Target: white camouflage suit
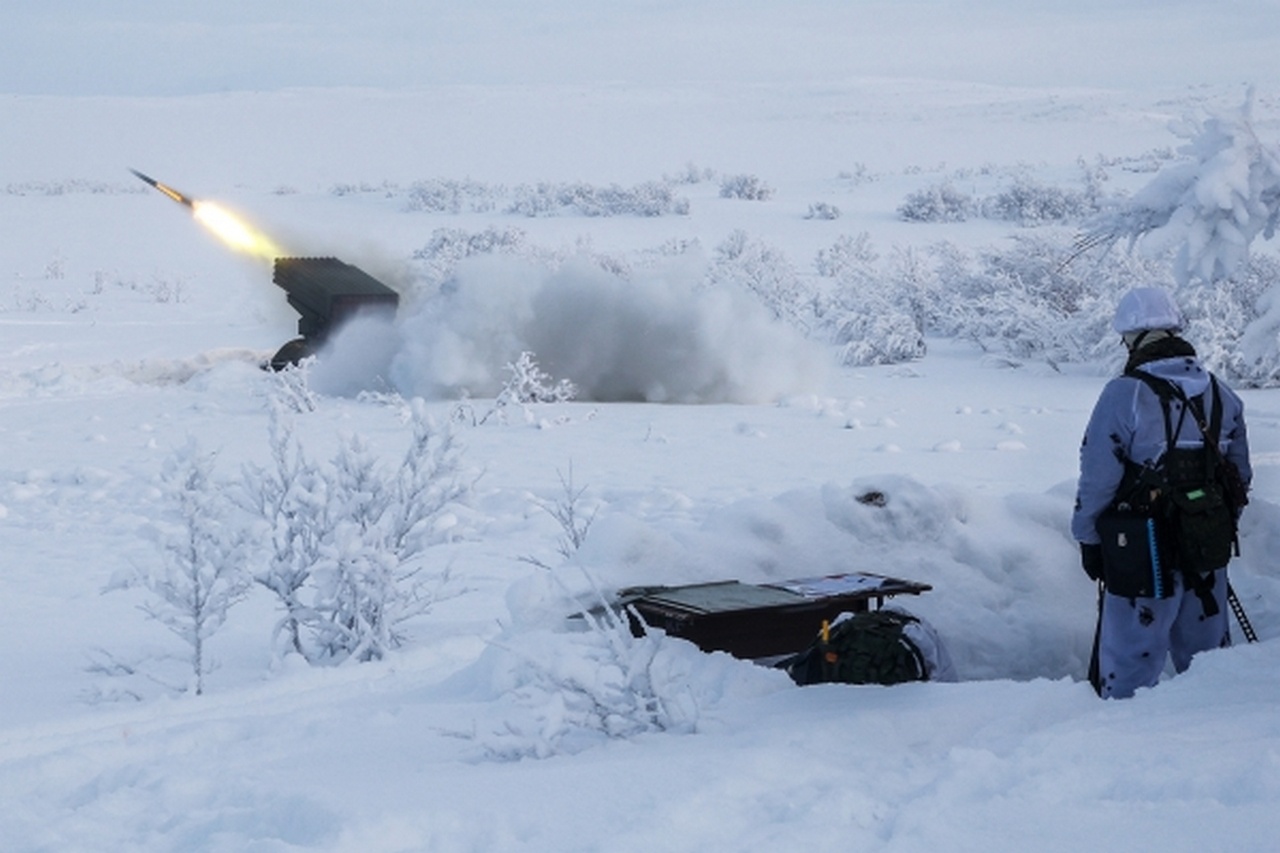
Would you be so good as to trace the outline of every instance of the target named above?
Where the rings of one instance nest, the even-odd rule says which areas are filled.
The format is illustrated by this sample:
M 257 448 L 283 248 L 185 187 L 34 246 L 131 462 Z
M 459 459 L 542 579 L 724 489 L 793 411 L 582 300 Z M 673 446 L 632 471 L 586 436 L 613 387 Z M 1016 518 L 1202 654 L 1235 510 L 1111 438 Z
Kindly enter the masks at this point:
M 1176 571 L 1173 594 L 1167 598 L 1126 598 L 1105 591 L 1100 597 L 1098 624 L 1089 679 L 1102 698 L 1131 697 L 1138 688 L 1155 686 L 1170 656 L 1176 673 L 1186 669 L 1197 652 L 1229 645 L 1226 566 L 1213 572 L 1211 592 L 1218 605 L 1216 614 L 1206 616 L 1203 602 Z M 1125 459 L 1141 465 L 1157 462 L 1166 450 L 1166 422 L 1160 398 L 1144 381 L 1130 376 L 1119 376 L 1105 386 L 1092 412 L 1080 451 L 1080 475 L 1071 532 L 1084 551 L 1100 542 L 1095 521 L 1114 499 L 1125 471 Z M 1213 404 L 1210 376 L 1189 345 L 1175 334 L 1181 323 L 1161 314 L 1177 310 L 1170 297 L 1154 288 L 1143 288 L 1128 294 L 1117 312 L 1116 328 L 1130 340 L 1146 329 L 1161 329 L 1158 343 L 1132 350 L 1129 366 L 1178 384 L 1188 399 L 1204 394 L 1203 409 L 1207 416 Z M 1251 477 L 1243 406 L 1238 396 L 1218 379 L 1222 416 L 1219 446 L 1224 456 L 1236 464 L 1246 484 Z M 1180 417 L 1182 403 L 1170 400 L 1171 423 L 1179 427 L 1174 444 L 1190 448 L 1203 446 L 1203 435 L 1193 416 Z

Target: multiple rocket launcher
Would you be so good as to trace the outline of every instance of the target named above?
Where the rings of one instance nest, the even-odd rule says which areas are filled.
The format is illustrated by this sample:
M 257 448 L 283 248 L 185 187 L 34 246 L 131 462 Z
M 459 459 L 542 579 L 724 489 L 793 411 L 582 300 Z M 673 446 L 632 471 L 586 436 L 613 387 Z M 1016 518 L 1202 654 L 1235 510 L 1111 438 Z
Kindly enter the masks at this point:
M 129 169 L 134 175 L 172 200 L 191 209 L 193 215 L 231 246 L 264 257 L 273 263 L 273 282 L 285 292 L 289 303 L 299 314 L 298 337 L 284 344 L 270 360 L 271 369 L 280 370 L 315 353 L 339 327 L 357 315 L 394 316 L 400 298 L 395 291 L 358 268 L 331 257 L 286 257 L 269 239 L 216 204 L 197 200 L 134 169 Z

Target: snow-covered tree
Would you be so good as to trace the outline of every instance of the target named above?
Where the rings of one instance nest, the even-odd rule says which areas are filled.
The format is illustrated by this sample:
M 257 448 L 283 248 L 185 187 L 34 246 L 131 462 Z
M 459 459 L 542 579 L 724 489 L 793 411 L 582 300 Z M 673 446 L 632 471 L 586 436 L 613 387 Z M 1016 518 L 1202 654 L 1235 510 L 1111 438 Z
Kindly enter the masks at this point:
M 129 585 L 141 586 L 150 594 L 140 608 L 187 644 L 190 669 L 188 691 L 201 696 L 212 664 L 206 649 L 207 640 L 223 625 L 232 606 L 243 598 L 248 583 L 241 567 L 243 554 L 239 539 L 228 520 L 230 506 L 218 484 L 213 481 L 213 455 L 202 452 L 192 440 L 165 463 L 161 475 L 162 490 L 171 508 L 169 517 L 156 521 L 154 531 L 164 559 L 157 565 L 140 570 Z
M 460 455 L 449 431 L 436 431 L 419 400 L 411 409 L 412 440 L 398 468 L 386 472 L 361 436 L 346 438 L 329 465 L 309 460 L 286 422 L 278 415 L 272 420 L 272 469 L 248 467 L 245 472 L 246 501 L 268 531 L 266 553 L 255 579 L 276 595 L 285 611 L 275 635 L 284 638 L 288 648 L 316 665 L 377 659 L 402 642 L 404 621 L 426 611 L 436 599 L 448 572 L 428 576 L 414 559 L 446 533 L 449 507 L 463 498 L 468 490 L 461 476 Z
M 1280 146 L 1261 141 L 1252 123 L 1253 93 L 1251 89 L 1242 107 L 1236 112 L 1222 112 L 1202 119 L 1188 118 L 1173 127 L 1175 134 L 1186 140 L 1181 159 L 1164 167 L 1146 187 L 1095 221 L 1086 238 L 1089 243 L 1108 243 L 1127 238 L 1132 245 L 1140 241 L 1176 248 L 1174 272 L 1179 283 L 1197 282 L 1212 283 L 1231 276 L 1247 258 L 1250 245 L 1259 234 L 1269 239 L 1274 235 L 1280 211 Z
M 1174 251 L 1173 274 L 1182 291 L 1180 301 L 1189 301 L 1186 293 L 1193 285 L 1218 287 L 1244 268 L 1256 237 L 1273 238 L 1280 215 L 1280 145 L 1261 140 L 1252 121 L 1254 94 L 1252 88 L 1239 110 L 1221 112 L 1205 118 L 1189 118 L 1174 127 L 1174 132 L 1185 140 L 1181 159 L 1164 167 L 1147 186 L 1121 205 L 1104 213 L 1083 237 L 1082 248 L 1121 241 Z M 1258 315 L 1250 321 L 1240 341 L 1246 374 L 1273 375 L 1280 360 L 1280 296 L 1274 290 L 1258 303 Z
M 327 526 L 327 481 L 312 463 L 305 458 L 283 413 L 273 407 L 269 428 L 272 467 L 267 469 L 254 465 L 246 466 L 243 475 L 244 499 L 246 508 L 265 523 L 265 564 L 253 573 L 254 580 L 275 594 L 285 612 L 276 629 L 277 638 L 283 636 L 292 652 L 303 653 L 299 617 L 306 612 L 302 600 L 302 591 L 320 557 Z

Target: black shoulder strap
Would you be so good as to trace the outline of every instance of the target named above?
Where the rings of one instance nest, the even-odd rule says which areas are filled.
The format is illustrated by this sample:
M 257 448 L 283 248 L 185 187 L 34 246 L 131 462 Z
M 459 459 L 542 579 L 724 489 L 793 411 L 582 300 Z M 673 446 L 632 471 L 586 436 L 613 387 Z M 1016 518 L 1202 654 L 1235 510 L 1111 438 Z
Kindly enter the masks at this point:
M 1210 382 L 1213 396 L 1207 430 L 1204 429 L 1204 416 L 1202 406 L 1198 410 L 1199 419 L 1206 438 L 1212 442 L 1215 448 L 1219 446 L 1218 442 L 1220 442 L 1223 417 L 1223 406 L 1216 376 L 1210 373 Z

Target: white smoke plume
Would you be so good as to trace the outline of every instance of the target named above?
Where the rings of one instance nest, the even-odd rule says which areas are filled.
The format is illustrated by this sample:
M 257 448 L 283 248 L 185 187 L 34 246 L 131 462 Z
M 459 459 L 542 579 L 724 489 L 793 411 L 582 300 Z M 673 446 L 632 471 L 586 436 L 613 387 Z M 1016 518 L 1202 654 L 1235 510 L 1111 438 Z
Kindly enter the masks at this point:
M 583 260 L 572 261 L 553 271 L 521 258 L 480 256 L 463 261 L 440 294 L 415 306 L 405 305 L 393 331 L 357 322 L 343 330 L 312 373 L 313 387 L 325 393 L 348 393 L 378 384 L 378 376 L 402 395 L 432 398 L 491 397 L 500 391 L 509 374 L 505 368 L 527 350 L 550 377 L 573 381 L 582 400 L 688 403 L 758 403 L 820 389 L 828 356 L 790 327 L 776 321 L 751 294 L 725 287 L 702 288 L 702 269 L 689 258 L 661 272 L 630 281 Z

